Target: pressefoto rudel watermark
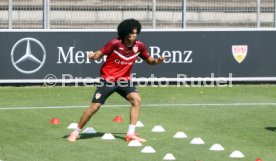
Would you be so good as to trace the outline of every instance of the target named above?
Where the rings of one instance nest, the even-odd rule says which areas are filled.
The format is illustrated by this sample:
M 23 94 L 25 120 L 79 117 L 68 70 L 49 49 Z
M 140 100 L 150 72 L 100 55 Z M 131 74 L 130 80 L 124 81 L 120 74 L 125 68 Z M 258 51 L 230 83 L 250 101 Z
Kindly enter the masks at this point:
M 131 81 L 127 80 L 124 78 L 120 78 L 115 82 L 110 80 L 113 80 L 113 78 L 107 79 L 108 84 L 104 84 L 111 87 L 115 85 L 122 86 L 120 87 L 133 86 L 135 85 L 140 86 L 163 87 L 170 86 L 168 85 L 173 84 L 179 87 L 232 87 L 232 73 L 229 73 L 228 77 L 215 77 L 215 73 L 211 73 L 209 77 L 189 77 L 185 74 L 177 74 L 175 78 L 157 77 L 153 74 L 150 75 L 150 77 L 137 77 L 136 73 L 132 73 L 131 76 Z M 61 75 L 61 79 L 57 79 L 57 76 L 53 74 L 47 74 L 44 78 L 44 85 L 49 86 L 53 86 L 57 85 L 58 82 L 63 87 L 67 85 L 65 84 L 69 84 L 77 87 L 80 86 L 90 86 L 96 84 L 97 86 L 101 86 L 105 85 L 100 81 L 103 78 L 99 77 L 94 78 L 90 77 L 74 77 L 73 75 L 69 74 L 63 74 Z

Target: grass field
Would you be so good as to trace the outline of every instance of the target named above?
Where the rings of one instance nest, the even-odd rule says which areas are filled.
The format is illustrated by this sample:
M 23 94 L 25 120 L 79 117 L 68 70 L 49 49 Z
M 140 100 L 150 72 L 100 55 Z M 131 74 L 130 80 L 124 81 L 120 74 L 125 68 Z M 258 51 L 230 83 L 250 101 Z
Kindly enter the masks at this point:
M 76 143 L 68 143 L 67 138 L 70 131 L 66 127 L 72 122 L 77 122 L 86 107 L 90 102 L 91 96 L 95 89 L 94 87 L 55 87 L 51 88 L 43 87 L 0 87 L 0 160 L 5 161 L 157 161 L 162 159 L 166 153 L 173 153 L 177 160 L 186 161 L 229 161 L 233 160 L 254 161 L 259 157 L 264 161 L 276 161 L 276 85 L 235 85 L 231 87 L 222 88 L 190 87 L 138 87 L 143 100 L 143 105 L 140 119 L 146 127 L 137 128 L 137 132 L 149 141 L 142 145 L 151 145 L 157 152 L 153 154 L 145 154 L 140 152 L 143 147 L 128 147 L 124 137 L 128 126 L 129 112 L 128 102 L 116 94 L 112 95 L 100 111 L 90 121 L 86 127 L 92 127 L 99 133 L 92 135 L 83 135 Z M 239 150 L 246 156 L 242 159 L 233 159 L 228 157 L 233 150 Z M 226 151 L 218 152 L 208 150 L 214 143 L 220 143 Z M 101 136 L 106 132 L 110 132 L 117 138 L 111 141 L 101 140 Z M 200 137 L 205 141 L 205 145 L 191 145 L 190 141 L 195 137 Z M 189 138 L 183 139 L 173 139 L 174 134 L 178 131 L 184 131 Z M 156 125 L 162 125 L 167 132 L 161 133 L 154 133 L 150 130 Z M 124 119 L 124 123 L 112 123 L 113 118 L 118 114 Z M 49 123 L 53 117 L 58 117 L 62 122 L 58 125 L 53 125 Z

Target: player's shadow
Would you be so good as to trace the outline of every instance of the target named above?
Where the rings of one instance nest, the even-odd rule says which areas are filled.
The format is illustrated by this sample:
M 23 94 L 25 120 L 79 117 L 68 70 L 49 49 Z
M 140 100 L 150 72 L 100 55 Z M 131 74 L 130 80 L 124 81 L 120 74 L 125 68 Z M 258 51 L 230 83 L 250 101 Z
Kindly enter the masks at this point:
M 89 139 L 94 138 L 101 137 L 106 133 L 102 132 L 98 132 L 95 134 L 80 134 L 80 136 L 79 140 L 85 139 Z M 116 139 L 120 139 L 125 140 L 125 137 L 119 136 L 126 133 L 112 133 L 112 134 Z M 61 138 L 65 138 L 67 139 L 69 135 L 66 135 Z
M 276 132 L 276 127 L 267 127 L 264 129 L 274 132 Z

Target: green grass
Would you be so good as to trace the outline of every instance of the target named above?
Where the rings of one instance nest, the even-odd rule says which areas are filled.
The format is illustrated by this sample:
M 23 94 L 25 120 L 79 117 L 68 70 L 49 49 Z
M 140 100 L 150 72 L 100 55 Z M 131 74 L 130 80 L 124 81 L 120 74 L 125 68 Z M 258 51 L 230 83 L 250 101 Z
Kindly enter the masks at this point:
M 258 157 L 265 161 L 276 161 L 276 107 L 271 105 L 229 106 L 217 106 L 212 106 L 143 106 L 140 119 L 146 127 L 137 128 L 137 132 L 149 141 L 143 145 L 151 145 L 158 152 L 153 154 L 144 154 L 140 152 L 143 147 L 128 147 L 124 139 L 125 133 L 128 127 L 129 107 L 124 106 L 120 107 L 107 106 L 102 108 L 90 121 L 86 127 L 92 126 L 98 133 L 94 135 L 84 135 L 75 143 L 67 143 L 67 137 L 70 131 L 67 127 L 69 123 L 78 121 L 85 108 L 51 109 L 0 110 L 0 160 L 7 161 L 128 161 L 157 161 L 162 159 L 166 153 L 173 153 L 177 160 L 186 161 L 229 161 L 233 160 L 254 161 Z M 185 88 L 181 87 L 138 87 L 144 105 L 153 104 L 200 104 L 233 103 L 276 103 L 276 86 L 270 85 L 235 85 L 232 87 L 216 88 L 194 87 Z M 40 87 L 0 87 L 0 108 L 25 107 L 68 106 L 87 106 L 90 102 L 91 96 L 94 92 L 95 87 L 56 87 L 52 88 Z M 106 105 L 125 105 L 129 103 L 115 93 L 106 103 Z M 233 150 L 239 150 L 245 154 L 245 159 L 232 159 L 228 157 Z M 215 143 L 219 143 L 226 149 L 222 152 L 215 152 L 207 150 Z M 110 141 L 101 140 L 100 137 L 107 132 L 115 134 L 116 140 Z M 193 137 L 200 137 L 207 143 L 203 145 L 191 145 L 190 142 Z M 166 129 L 166 133 L 156 133 L 150 132 L 154 125 L 161 125 Z M 188 139 L 174 139 L 173 135 L 178 131 L 183 131 L 188 135 Z M 118 114 L 124 118 L 124 123 L 112 123 L 113 118 Z M 50 125 L 50 119 L 57 116 L 62 123 L 58 125 Z

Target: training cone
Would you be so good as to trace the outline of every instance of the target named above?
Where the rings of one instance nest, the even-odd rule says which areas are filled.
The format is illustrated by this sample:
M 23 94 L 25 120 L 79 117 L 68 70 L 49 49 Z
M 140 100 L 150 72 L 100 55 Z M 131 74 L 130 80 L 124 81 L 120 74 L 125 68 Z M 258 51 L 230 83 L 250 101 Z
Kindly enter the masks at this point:
M 58 118 L 54 118 L 49 122 L 52 124 L 60 124 L 61 122 Z
M 118 116 L 116 116 L 113 120 L 113 122 L 123 122 L 123 121 L 122 117 Z
M 232 158 L 244 158 L 245 157 L 244 154 L 239 151 L 233 151 L 230 155 L 229 157 Z
M 92 127 L 88 127 L 82 131 L 84 132 L 82 133 L 87 134 L 96 134 L 96 132 L 94 128 Z
M 225 149 L 219 144 L 216 144 L 212 145 L 209 149 L 209 150 L 214 151 L 222 151 Z
M 157 125 L 153 127 L 152 132 L 165 132 L 165 129 L 161 126 L 159 125 Z
M 137 127 L 144 127 L 144 125 L 141 121 L 137 121 L 136 126 Z
M 101 139 L 106 140 L 114 140 L 116 138 L 110 133 L 105 133 L 101 138 Z
M 173 155 L 172 153 L 167 153 L 163 158 L 163 160 L 176 160 L 176 159 Z
M 145 146 L 142 150 L 141 152 L 144 153 L 155 153 L 156 151 L 150 146 Z
M 133 140 L 129 142 L 128 146 L 131 147 L 139 147 L 143 145 L 137 140 Z
M 262 161 L 262 159 L 258 158 L 254 161 Z
M 205 144 L 205 143 L 202 139 L 198 137 L 199 138 L 196 137 L 194 138 L 193 138 L 191 142 L 190 143 L 190 144 L 194 144 L 198 145 Z
M 67 129 L 76 129 L 78 127 L 78 123 L 70 123 L 72 124 L 68 125 Z
M 174 138 L 179 138 L 179 139 L 183 138 L 187 138 L 187 135 L 183 132 L 177 132 L 174 136 Z

